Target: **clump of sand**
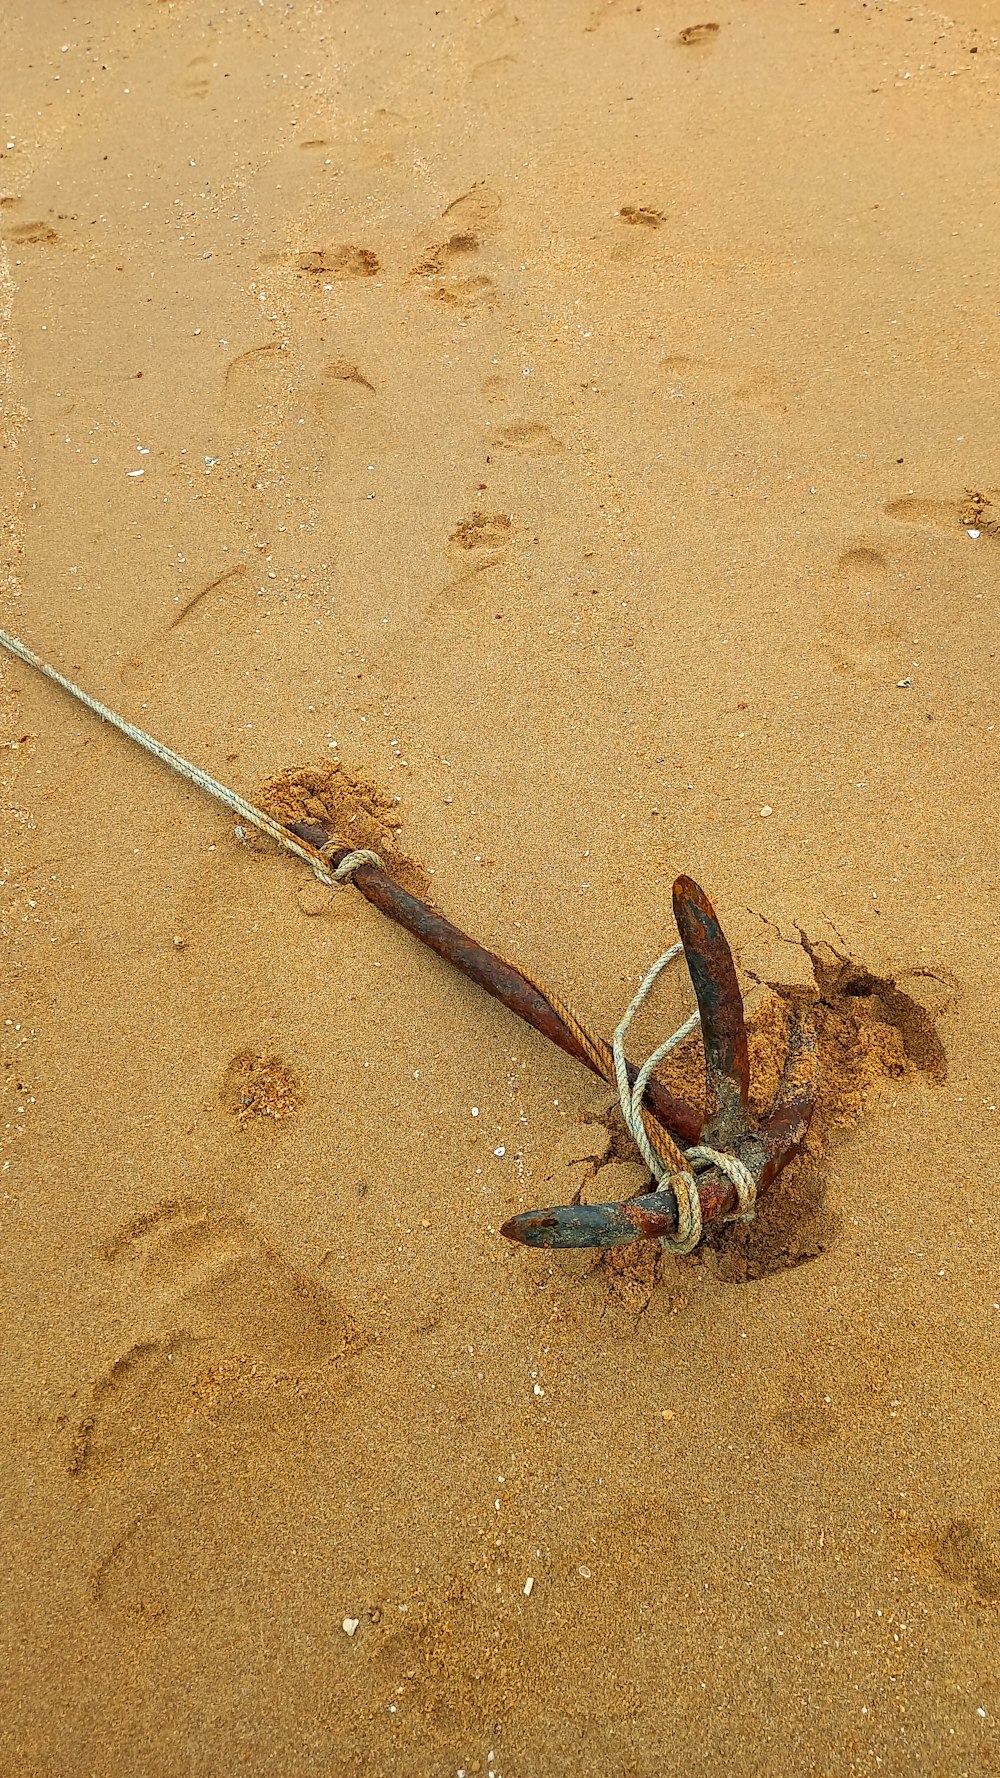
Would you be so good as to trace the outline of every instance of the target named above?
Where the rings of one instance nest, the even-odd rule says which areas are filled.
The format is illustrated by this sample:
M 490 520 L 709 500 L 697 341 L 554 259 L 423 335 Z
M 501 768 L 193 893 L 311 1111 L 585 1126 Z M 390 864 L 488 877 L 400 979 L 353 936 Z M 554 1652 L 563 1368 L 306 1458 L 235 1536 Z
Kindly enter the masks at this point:
M 222 1090 L 223 1103 L 242 1125 L 261 1118 L 281 1122 L 293 1115 L 300 1109 L 304 1099 L 303 1083 L 279 1056 L 264 1056 L 248 1050 L 241 1052 L 232 1059 L 225 1072 Z
M 265 781 L 257 790 L 257 803 L 279 822 L 309 821 L 321 824 L 334 836 L 355 849 L 373 849 L 384 861 L 387 872 L 409 892 L 423 898 L 428 894 L 429 878 L 423 867 L 400 848 L 397 835 L 402 823 L 396 800 L 373 782 L 361 776 L 355 776 L 337 762 L 331 761 L 311 766 L 287 768 Z

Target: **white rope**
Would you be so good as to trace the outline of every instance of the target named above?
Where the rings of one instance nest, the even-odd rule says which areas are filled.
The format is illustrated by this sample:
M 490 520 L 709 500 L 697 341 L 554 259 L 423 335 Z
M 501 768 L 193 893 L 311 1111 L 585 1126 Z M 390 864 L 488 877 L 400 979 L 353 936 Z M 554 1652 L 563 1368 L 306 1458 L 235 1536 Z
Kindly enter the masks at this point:
M 0 629 L 0 645 L 67 691 L 77 700 L 197 787 L 206 792 L 290 852 L 307 862 L 321 882 L 333 886 L 348 881 L 360 864 L 371 863 L 384 869 L 382 861 L 374 851 L 364 850 L 349 853 L 336 870 L 331 870 L 323 855 L 341 849 L 339 840 L 330 841 L 318 856 L 272 817 L 136 726 L 115 713 L 46 663 L 18 639 Z
M 318 853 L 302 843 L 275 819 L 133 724 L 124 719 L 50 666 L 18 639 L 0 629 L 0 646 L 63 688 L 85 706 L 195 786 L 207 793 L 287 850 L 308 863 L 320 881 L 332 887 L 347 882 L 362 863 L 385 869 L 381 857 L 369 848 L 352 851 L 332 870 L 328 858 L 341 848 L 339 840 L 330 840 Z M 646 1086 L 656 1066 L 701 1022 L 697 1010 L 646 1059 L 632 1087 L 628 1079 L 623 1043 L 630 1024 L 662 970 L 684 949 L 678 942 L 652 965 L 614 1034 L 613 1050 L 616 1079 L 624 1120 L 659 1190 L 672 1187 L 678 1204 L 678 1232 L 676 1238 L 663 1237 L 663 1245 L 678 1255 L 691 1251 L 701 1238 L 702 1220 L 696 1181 L 691 1171 L 671 1175 L 654 1152 L 643 1125 L 641 1109 Z M 738 1158 L 702 1145 L 685 1150 L 685 1158 L 695 1164 L 717 1166 L 736 1187 L 740 1209 L 732 1220 L 752 1218 L 757 1187 L 752 1175 Z
M 332 872 L 330 878 L 332 884 L 339 885 L 351 880 L 359 865 L 367 863 L 384 870 L 384 863 L 379 854 L 373 850 L 365 848 L 350 852 Z M 340 839 L 333 839 L 321 848 L 319 856 L 328 859 L 337 851 L 341 849 Z
M 729 1221 L 748 1221 L 754 1218 L 757 1188 L 753 1172 L 736 1156 L 705 1145 L 698 1145 L 685 1151 L 686 1158 L 690 1161 L 715 1167 L 730 1179 L 737 1192 L 739 1209 L 722 1220 Z
M 670 1173 L 654 1150 L 643 1123 L 642 1106 L 648 1081 L 658 1064 L 700 1024 L 700 1014 L 695 1010 L 676 1031 L 653 1051 L 640 1068 L 633 1084 L 629 1082 L 624 1045 L 629 1026 L 664 968 L 683 952 L 683 946 L 678 942 L 656 960 L 646 975 L 615 1031 L 612 1045 L 616 1080 L 622 1113 L 628 1129 L 655 1182 L 657 1191 L 672 1188 L 677 1202 L 678 1226 L 676 1237 L 661 1237 L 663 1247 L 679 1256 L 691 1252 L 701 1239 L 702 1223 L 700 1200 L 693 1171 Z M 750 1220 L 754 1213 L 757 1186 L 751 1171 L 736 1157 L 701 1144 L 685 1150 L 685 1159 L 700 1166 L 715 1166 L 732 1182 L 738 1195 L 739 1210 L 729 1220 Z

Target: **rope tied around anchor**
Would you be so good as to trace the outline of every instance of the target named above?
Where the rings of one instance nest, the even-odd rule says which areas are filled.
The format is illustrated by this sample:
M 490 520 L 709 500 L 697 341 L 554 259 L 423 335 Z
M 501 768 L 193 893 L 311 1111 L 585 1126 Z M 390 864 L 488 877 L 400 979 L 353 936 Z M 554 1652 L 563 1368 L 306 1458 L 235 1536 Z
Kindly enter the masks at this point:
M 629 1081 L 624 1045 L 628 1028 L 663 969 L 684 951 L 678 942 L 654 962 L 616 1029 L 611 1045 L 590 1030 L 559 995 L 520 964 L 511 965 L 542 994 L 575 1038 L 597 1072 L 617 1091 L 625 1124 L 659 1191 L 671 1188 L 677 1202 L 678 1235 L 660 1237 L 663 1247 L 680 1257 L 692 1251 L 702 1237 L 702 1214 L 695 1172 L 713 1165 L 731 1181 L 737 1193 L 738 1208 L 727 1220 L 751 1220 L 755 1213 L 756 1182 L 751 1172 L 738 1157 L 702 1144 L 682 1150 L 661 1123 L 650 1114 L 643 1102 L 648 1083 L 657 1065 L 701 1023 L 697 1010 L 645 1060 L 632 1085 Z
M 756 1183 L 751 1172 L 737 1157 L 702 1144 L 682 1150 L 642 1103 L 653 1070 L 701 1021 L 697 1011 L 649 1055 L 632 1085 L 629 1081 L 623 1043 L 630 1025 L 662 970 L 684 950 L 679 942 L 665 952 L 651 967 L 617 1027 L 612 1044 L 590 1031 L 561 997 L 519 965 L 509 965 L 544 997 L 575 1039 L 597 1073 L 617 1089 L 624 1121 L 659 1190 L 672 1189 L 677 1203 L 678 1229 L 676 1237 L 661 1236 L 663 1247 L 679 1256 L 690 1252 L 702 1237 L 702 1215 L 694 1168 L 714 1166 L 732 1181 L 740 1207 L 728 1220 L 749 1220 L 755 1213 Z M 344 844 L 334 837 L 320 848 L 310 846 L 261 809 L 96 699 L 39 657 L 19 639 L 0 629 L 0 645 L 70 693 L 74 698 L 181 776 L 310 866 L 319 882 L 336 887 L 350 881 L 359 867 L 369 865 L 385 870 L 380 854 L 366 848 L 351 851 L 334 867 L 331 860 Z
M 643 1100 L 649 1079 L 660 1062 L 701 1023 L 696 1010 L 646 1058 L 633 1083 L 629 1082 L 624 1047 L 627 1030 L 662 971 L 684 951 L 681 943 L 674 944 L 653 963 L 617 1027 L 612 1044 L 615 1080 L 624 1121 L 660 1192 L 670 1186 L 677 1201 L 678 1228 L 676 1237 L 661 1236 L 662 1245 L 673 1254 L 683 1255 L 692 1251 L 702 1237 L 702 1214 L 695 1175 L 688 1164 L 714 1166 L 732 1181 L 737 1193 L 739 1209 L 728 1220 L 750 1220 L 755 1213 L 756 1183 L 751 1172 L 737 1157 L 701 1143 L 682 1151 L 666 1136 L 661 1126 L 644 1111 Z
M 334 837 L 319 850 L 319 857 L 327 863 L 328 871 L 325 875 L 314 866 L 315 873 L 321 879 L 339 887 L 349 882 L 360 865 L 369 864 L 381 870 L 385 870 L 385 863 L 377 852 L 366 847 L 352 851 L 334 868 L 330 869 L 333 855 L 343 847 L 340 838 Z

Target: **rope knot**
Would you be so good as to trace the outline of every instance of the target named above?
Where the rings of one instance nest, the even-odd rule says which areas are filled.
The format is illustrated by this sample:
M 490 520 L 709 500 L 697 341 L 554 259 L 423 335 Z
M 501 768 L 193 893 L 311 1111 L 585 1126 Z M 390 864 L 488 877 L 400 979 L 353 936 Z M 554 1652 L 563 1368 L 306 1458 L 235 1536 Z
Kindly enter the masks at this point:
M 385 869 L 384 860 L 372 849 L 360 849 L 349 852 L 333 870 L 329 866 L 334 854 L 342 849 L 344 843 L 336 836 L 319 849 L 318 859 L 323 863 L 313 862 L 313 870 L 319 880 L 330 886 L 341 886 L 351 880 L 356 870 L 363 864 L 370 864 L 381 870 Z
M 754 1219 L 757 1190 L 756 1180 L 748 1167 L 736 1156 L 705 1145 L 699 1145 L 686 1150 L 686 1158 L 690 1161 L 699 1162 L 707 1166 L 714 1166 L 730 1180 L 736 1189 L 738 1200 L 738 1209 L 723 1220 L 730 1221 L 748 1221 Z
M 656 1048 L 640 1068 L 633 1085 L 629 1081 L 624 1049 L 625 1037 L 632 1020 L 663 969 L 683 951 L 680 942 L 664 953 L 651 967 L 616 1029 L 612 1047 L 615 1078 L 624 1121 L 660 1192 L 670 1186 L 677 1200 L 678 1226 L 676 1237 L 661 1237 L 663 1247 L 677 1255 L 690 1253 L 702 1238 L 702 1214 L 695 1175 L 688 1163 L 716 1167 L 735 1185 L 740 1209 L 729 1220 L 750 1220 L 755 1213 L 756 1181 L 750 1171 L 738 1157 L 701 1144 L 681 1152 L 667 1132 L 646 1111 L 643 1102 L 648 1081 L 661 1060 L 684 1040 L 700 1022 L 700 1014 L 696 1011 L 667 1039 Z

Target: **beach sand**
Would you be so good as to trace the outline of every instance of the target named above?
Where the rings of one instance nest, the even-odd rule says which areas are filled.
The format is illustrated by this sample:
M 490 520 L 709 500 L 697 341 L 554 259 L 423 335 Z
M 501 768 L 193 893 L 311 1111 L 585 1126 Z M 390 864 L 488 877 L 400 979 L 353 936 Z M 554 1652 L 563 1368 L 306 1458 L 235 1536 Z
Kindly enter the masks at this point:
M 610 1091 L 345 890 L 332 890 L 18 662 L 0 660 L 2 910 L 3 1573 L 0 1752 L 2 1778 L 262 1778 L 888 1774 L 967 1778 L 999 1771 L 1000 1464 L 997 1454 L 997 582 L 1000 554 L 996 268 L 1000 68 L 995 8 L 763 0 L 706 15 L 672 0 L 418 3 L 9 0 L 0 171 L 5 396 L 3 624 L 97 696 L 247 796 L 293 769 L 366 805 L 436 903 L 480 939 L 554 984 L 605 1033 L 673 932 L 670 884 L 688 871 L 712 896 L 737 954 L 762 1068 L 774 1049 L 772 982 L 812 989 L 817 953 L 824 1070 L 815 1136 L 752 1228 L 732 1228 L 683 1261 L 644 1247 L 598 1262 L 516 1249 L 497 1230 L 517 1210 L 636 1187 L 613 1139 Z M 638 1022 L 636 1056 L 690 1010 L 690 988 L 675 975 Z

